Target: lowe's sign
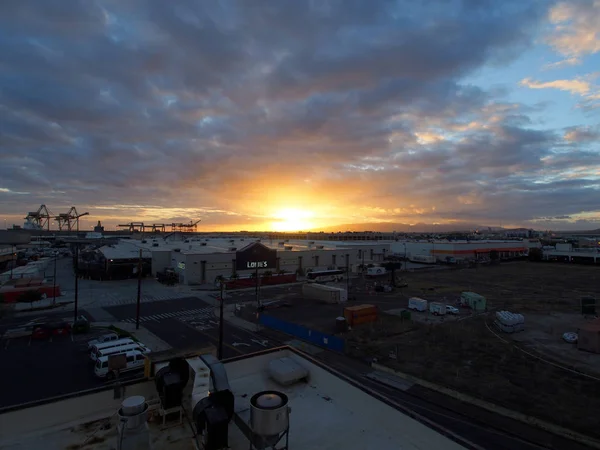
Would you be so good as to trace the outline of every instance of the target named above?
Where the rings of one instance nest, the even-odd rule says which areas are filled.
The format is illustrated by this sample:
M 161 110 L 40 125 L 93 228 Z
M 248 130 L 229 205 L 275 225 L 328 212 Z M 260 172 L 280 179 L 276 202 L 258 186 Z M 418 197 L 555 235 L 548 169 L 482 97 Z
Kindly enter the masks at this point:
M 248 270 L 269 269 L 276 268 L 277 262 L 277 251 L 269 248 L 259 242 L 255 242 L 244 248 L 236 252 L 236 270 Z

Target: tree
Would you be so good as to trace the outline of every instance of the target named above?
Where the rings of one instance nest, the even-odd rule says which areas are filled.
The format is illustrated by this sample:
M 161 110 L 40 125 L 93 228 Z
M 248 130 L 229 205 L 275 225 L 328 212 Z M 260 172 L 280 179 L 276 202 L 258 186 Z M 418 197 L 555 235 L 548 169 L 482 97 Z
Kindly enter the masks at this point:
M 397 270 L 401 270 L 402 268 L 402 262 L 388 261 L 382 263 L 381 266 L 385 268 L 387 272 L 391 272 L 391 285 L 395 287 L 395 271 Z
M 230 279 L 235 280 L 239 279 L 239 275 L 236 271 L 236 273 L 233 273 L 230 278 Z
M 262 274 L 263 278 L 268 278 L 272 276 L 273 274 L 273 272 L 269 270 L 266 271 Z
M 542 260 L 543 254 L 541 249 L 537 248 L 532 248 L 530 249 L 529 250 L 528 257 L 529 261 L 538 262 Z

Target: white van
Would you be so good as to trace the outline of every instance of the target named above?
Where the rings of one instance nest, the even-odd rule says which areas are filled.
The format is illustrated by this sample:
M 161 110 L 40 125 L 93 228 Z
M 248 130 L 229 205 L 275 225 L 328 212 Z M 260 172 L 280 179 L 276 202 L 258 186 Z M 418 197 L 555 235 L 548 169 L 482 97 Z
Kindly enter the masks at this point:
M 119 339 L 120 340 L 99 344 L 93 345 L 90 351 L 90 358 L 95 362 L 98 357 L 98 353 L 103 350 L 114 347 L 119 347 L 132 344 L 137 344 L 134 340 L 129 338 Z
M 133 343 L 135 344 L 123 345 L 125 346 L 112 347 L 98 351 L 96 358 L 97 359 L 107 356 L 116 354 L 125 353 L 132 351 L 137 350 L 145 354 L 150 352 L 151 350 L 143 345 L 142 343 Z
M 113 342 L 119 340 L 119 335 L 116 333 L 109 333 L 100 336 L 96 339 L 88 341 L 88 351 L 92 351 L 91 350 L 94 345 L 101 344 L 109 342 Z
M 413 297 L 409 299 L 408 305 L 408 309 L 418 311 L 426 311 L 428 303 L 427 300 L 416 297 Z
M 127 364 L 125 368 L 120 370 L 121 373 L 144 369 L 145 365 L 145 357 L 143 353 L 137 350 L 133 350 L 126 353 Z M 94 372 L 97 377 L 111 379 L 116 375 L 108 369 L 108 362 L 109 356 L 103 356 L 96 361 L 94 368 Z

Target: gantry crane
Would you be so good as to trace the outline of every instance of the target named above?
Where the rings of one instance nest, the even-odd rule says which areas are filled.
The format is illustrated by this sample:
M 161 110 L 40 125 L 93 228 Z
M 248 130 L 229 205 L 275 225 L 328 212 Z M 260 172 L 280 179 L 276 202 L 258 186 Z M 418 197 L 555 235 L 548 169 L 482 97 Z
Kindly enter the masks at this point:
M 68 231 L 73 231 L 74 227 L 78 233 L 79 229 L 79 218 L 84 216 L 89 215 L 89 212 L 79 214 L 74 206 L 66 213 L 60 214 L 53 219 L 58 222 L 59 230 L 63 231 L 63 227 L 67 226 L 66 227 Z
M 42 204 L 37 211 L 33 212 L 29 212 L 25 218 L 26 223 L 24 228 L 29 228 L 41 230 L 45 229 L 50 230 L 50 219 L 53 217 L 47 208 L 45 204 Z

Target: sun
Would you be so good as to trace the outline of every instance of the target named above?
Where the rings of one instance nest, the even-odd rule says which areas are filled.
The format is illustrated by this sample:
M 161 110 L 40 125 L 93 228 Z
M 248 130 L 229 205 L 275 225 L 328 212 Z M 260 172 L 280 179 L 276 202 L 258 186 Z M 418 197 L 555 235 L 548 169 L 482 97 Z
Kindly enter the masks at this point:
M 271 222 L 270 228 L 274 231 L 284 232 L 289 231 L 303 231 L 314 227 L 314 226 L 311 220 L 314 215 L 311 211 L 309 211 L 297 208 L 285 208 L 277 211 L 273 216 L 275 220 Z

